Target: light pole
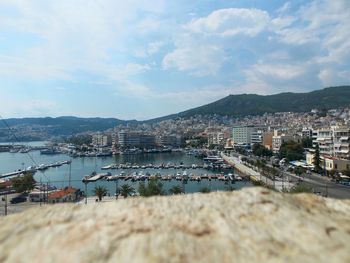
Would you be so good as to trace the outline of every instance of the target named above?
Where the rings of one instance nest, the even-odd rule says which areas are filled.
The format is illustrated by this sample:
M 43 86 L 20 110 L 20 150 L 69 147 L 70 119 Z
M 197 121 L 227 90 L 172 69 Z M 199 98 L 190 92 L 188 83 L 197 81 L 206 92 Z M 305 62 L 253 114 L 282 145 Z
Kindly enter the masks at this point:
M 84 182 L 85 186 L 85 204 L 87 204 L 87 182 Z
M 116 199 L 118 199 L 118 179 L 116 179 L 116 189 L 115 196 L 116 194 Z
M 7 201 L 7 193 L 5 196 L 5 217 L 7 214 L 7 204 L 8 206 Z

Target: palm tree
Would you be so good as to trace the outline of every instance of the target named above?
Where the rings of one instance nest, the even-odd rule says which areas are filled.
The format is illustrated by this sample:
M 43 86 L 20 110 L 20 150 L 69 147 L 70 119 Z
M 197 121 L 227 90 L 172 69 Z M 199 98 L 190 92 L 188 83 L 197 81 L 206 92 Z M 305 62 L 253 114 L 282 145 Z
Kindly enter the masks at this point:
M 98 197 L 99 201 L 101 201 L 104 195 L 105 196 L 107 193 L 108 192 L 106 187 L 102 186 L 98 186 L 96 187 L 95 187 L 93 191 L 96 196 Z
M 119 191 L 121 195 L 125 198 L 127 198 L 127 196 L 129 196 L 136 191 L 135 190 L 132 186 L 131 186 L 127 184 L 125 184 L 121 186 L 120 191 Z
M 169 189 L 169 193 L 174 195 L 183 193 L 183 190 L 181 186 L 179 185 L 175 185 L 177 186 L 174 186 Z

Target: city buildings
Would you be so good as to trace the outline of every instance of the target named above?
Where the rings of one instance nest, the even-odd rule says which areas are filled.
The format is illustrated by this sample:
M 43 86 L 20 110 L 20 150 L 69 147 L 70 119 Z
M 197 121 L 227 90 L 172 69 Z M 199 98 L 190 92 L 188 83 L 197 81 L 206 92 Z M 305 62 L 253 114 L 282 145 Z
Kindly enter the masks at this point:
M 350 128 L 345 126 L 330 126 L 330 127 L 314 130 L 312 134 L 313 144 L 314 149 L 318 143 L 321 156 L 322 155 L 330 156 L 334 157 L 346 159 L 350 159 Z
M 81 193 L 79 189 L 74 188 L 70 187 L 66 187 L 66 188 L 52 192 L 49 194 L 48 195 L 48 203 L 52 203 L 52 204 L 56 203 L 71 202 L 78 201 L 81 196 Z
M 252 142 L 252 133 L 254 126 L 246 125 L 234 126 L 232 129 L 233 132 L 232 133 L 233 142 L 235 146 L 250 146 Z
M 163 146 L 180 147 L 183 143 L 183 137 L 179 135 L 160 135 L 158 138 L 158 144 Z
M 267 127 L 261 126 L 245 125 L 241 125 L 243 126 L 234 126 L 232 130 L 232 138 L 235 146 L 251 146 L 258 143 L 261 144 L 263 143 L 263 136 L 266 131 L 267 131 Z
M 112 136 L 110 135 L 106 135 L 99 133 L 98 134 L 94 134 L 92 137 L 92 145 L 96 147 L 104 147 L 111 146 L 112 144 Z
M 338 171 L 336 172 L 350 171 L 350 160 L 348 159 L 342 159 L 335 157 L 323 155 L 323 157 L 321 154 L 320 158 L 321 164 L 320 163 L 321 168 L 325 168 L 326 171 Z M 309 166 L 314 164 L 314 153 L 309 151 L 306 155 L 306 162 Z
M 131 148 L 135 147 L 140 148 L 148 148 L 155 147 L 156 145 L 156 139 L 155 135 L 148 134 L 135 132 L 130 132 L 122 131 L 118 133 L 119 144 L 121 148 Z

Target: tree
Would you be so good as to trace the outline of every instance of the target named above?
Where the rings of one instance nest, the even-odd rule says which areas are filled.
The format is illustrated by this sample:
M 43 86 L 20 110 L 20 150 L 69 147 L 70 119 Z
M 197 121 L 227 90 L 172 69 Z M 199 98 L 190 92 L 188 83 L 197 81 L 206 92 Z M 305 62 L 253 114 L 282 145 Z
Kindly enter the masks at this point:
M 264 156 L 268 157 L 272 156 L 273 152 L 262 145 L 258 143 L 257 143 L 253 145 L 252 150 L 253 154 L 257 156 Z
M 169 193 L 173 195 L 180 194 L 184 193 L 183 192 L 183 190 L 181 186 L 179 185 L 175 185 L 177 186 L 174 186 L 169 189 Z
M 283 142 L 280 148 L 279 155 L 281 159 L 284 158 L 288 159 L 288 161 L 290 161 L 304 159 L 304 149 L 301 143 L 298 143 L 293 141 Z
M 121 195 L 125 198 L 126 198 L 134 193 L 135 193 L 135 189 L 131 186 L 127 184 L 125 184 L 121 186 L 119 191 Z
M 160 195 L 165 195 L 165 191 L 163 189 L 163 183 L 161 182 L 157 179 L 150 179 L 146 185 L 144 182 L 143 182 L 139 184 L 139 186 L 138 190 L 141 196 L 147 197 L 151 196 Z
M 32 173 L 28 173 L 23 176 L 11 179 L 12 185 L 16 192 L 22 193 L 23 192 L 30 191 L 33 189 L 34 189 L 36 181 L 35 180 Z
M 199 190 L 201 193 L 210 193 L 211 191 L 208 187 L 204 187 Z
M 313 163 L 315 167 L 316 172 L 317 171 L 321 170 L 320 164 L 321 164 L 320 154 L 319 145 L 320 144 L 316 144 L 314 157 L 313 159 Z
M 106 187 L 102 186 L 98 186 L 94 188 L 93 193 L 97 196 L 99 201 L 101 201 L 104 195 L 105 196 L 107 193 L 108 192 Z
M 312 138 L 310 137 L 306 137 L 308 138 L 303 138 L 302 140 L 302 144 L 304 148 L 312 148 Z
M 311 193 L 313 192 L 311 187 L 307 185 L 304 184 L 294 185 L 290 190 L 289 193 Z
M 305 171 L 305 169 L 299 166 L 297 166 L 294 170 L 295 174 L 299 176 L 301 176 Z

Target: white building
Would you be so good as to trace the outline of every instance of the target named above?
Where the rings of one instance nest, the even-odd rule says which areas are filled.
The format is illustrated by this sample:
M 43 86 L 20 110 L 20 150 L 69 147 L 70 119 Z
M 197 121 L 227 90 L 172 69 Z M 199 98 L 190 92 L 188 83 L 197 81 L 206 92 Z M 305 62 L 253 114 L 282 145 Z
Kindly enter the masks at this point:
M 330 128 L 327 128 L 313 131 L 312 140 L 313 138 L 313 147 L 315 148 L 317 143 L 319 146 L 321 156 L 322 155 L 332 156 L 346 159 L 350 159 L 350 127 L 331 126 Z
M 111 136 L 107 135 L 105 135 L 98 133 L 100 134 L 94 134 L 92 137 L 92 144 L 97 147 L 105 147 L 111 145 L 112 141 L 112 140 Z
M 232 131 L 232 136 L 234 145 L 241 146 L 249 146 L 254 144 L 259 143 L 261 144 L 263 140 L 263 133 L 268 129 L 265 127 L 260 127 L 254 126 L 247 125 L 243 126 L 234 126 Z
M 224 137 L 224 133 L 220 132 L 211 132 L 213 133 L 208 133 L 208 145 L 217 145 L 224 144 L 225 142 Z

